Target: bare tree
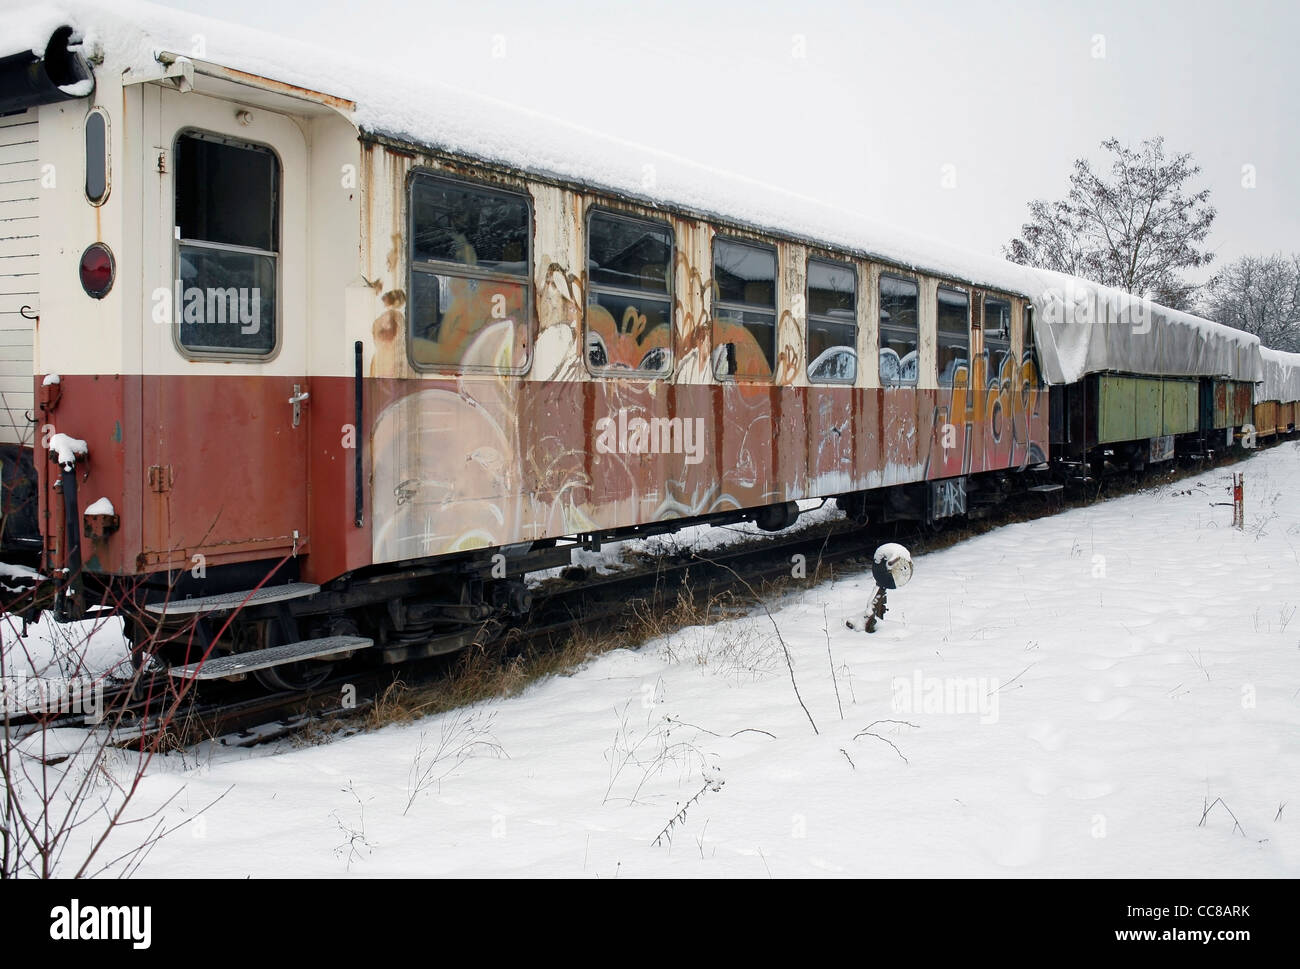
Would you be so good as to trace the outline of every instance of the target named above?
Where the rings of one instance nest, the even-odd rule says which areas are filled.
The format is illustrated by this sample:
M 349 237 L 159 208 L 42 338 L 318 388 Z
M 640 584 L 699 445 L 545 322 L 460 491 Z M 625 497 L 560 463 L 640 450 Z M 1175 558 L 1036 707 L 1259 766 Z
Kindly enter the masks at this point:
M 123 662 L 105 673 L 91 660 L 92 642 L 98 634 L 109 640 L 119 634 L 119 616 L 132 616 L 134 596 L 128 591 L 106 592 L 94 618 L 66 624 L 45 622 L 43 628 L 51 638 L 35 650 L 28 640 L 29 624 L 17 615 L 33 613 L 51 598 L 36 588 L 8 597 L 0 617 L 0 878 L 92 877 L 101 874 L 132 876 L 163 837 L 188 823 L 211 804 L 175 823 L 166 813 L 180 793 L 179 789 L 151 811 L 135 811 L 133 803 L 153 760 L 180 723 L 193 680 L 176 685 L 167 677 L 150 674 L 146 665 Z M 139 700 L 135 712 L 123 700 L 128 694 Z M 136 645 L 147 652 L 155 642 L 153 637 Z M 192 623 L 180 634 L 194 639 Z M 139 711 L 149 711 L 142 722 L 134 718 Z
M 1204 287 L 1201 312 L 1209 318 L 1259 336 L 1264 344 L 1275 349 L 1300 352 L 1300 253 L 1294 253 L 1289 257 L 1276 253 L 1268 256 L 1244 256 L 1222 269 Z
M 1207 265 L 1214 255 L 1201 247 L 1216 216 L 1207 188 L 1190 194 L 1185 185 L 1201 172 L 1186 152 L 1167 158 L 1162 136 L 1144 140 L 1139 149 L 1133 149 L 1112 138 L 1101 144 L 1111 157 L 1109 174 L 1099 173 L 1088 159 L 1076 160 L 1067 198 L 1053 203 L 1037 199 L 1029 204 L 1030 216 L 1019 236 L 1004 248 L 1004 255 L 1013 262 L 1069 273 L 1185 310 L 1193 306 L 1195 289 L 1180 276 L 1181 271 Z

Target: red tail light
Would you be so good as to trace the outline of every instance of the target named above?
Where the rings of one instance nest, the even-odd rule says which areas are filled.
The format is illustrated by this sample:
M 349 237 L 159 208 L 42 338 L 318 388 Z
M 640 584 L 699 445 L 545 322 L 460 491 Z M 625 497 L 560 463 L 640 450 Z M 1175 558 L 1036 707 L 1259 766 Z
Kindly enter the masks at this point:
M 111 289 L 114 281 L 115 267 L 111 251 L 105 244 L 97 242 L 87 247 L 81 258 L 79 268 L 80 281 L 86 293 L 93 298 L 102 299 Z

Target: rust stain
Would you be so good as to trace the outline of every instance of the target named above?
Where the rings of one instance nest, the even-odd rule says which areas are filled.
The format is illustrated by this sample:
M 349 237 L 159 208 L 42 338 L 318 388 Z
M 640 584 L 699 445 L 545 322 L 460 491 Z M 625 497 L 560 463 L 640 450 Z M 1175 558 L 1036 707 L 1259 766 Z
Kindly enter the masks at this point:
M 375 320 L 372 326 L 372 334 L 375 345 L 375 353 L 372 359 L 370 377 L 398 375 L 402 351 L 402 337 L 405 321 L 401 308 L 405 305 L 406 297 L 403 290 L 393 290 L 383 294 L 382 300 L 386 308 Z
M 312 101 L 347 112 L 354 111 L 356 104 L 350 100 L 266 77 L 215 64 L 205 64 L 202 73 L 246 84 L 300 99 Z
M 393 276 L 396 276 L 399 262 L 402 256 L 403 242 L 403 235 L 399 232 L 393 232 L 390 237 L 390 250 L 386 259 L 388 273 Z

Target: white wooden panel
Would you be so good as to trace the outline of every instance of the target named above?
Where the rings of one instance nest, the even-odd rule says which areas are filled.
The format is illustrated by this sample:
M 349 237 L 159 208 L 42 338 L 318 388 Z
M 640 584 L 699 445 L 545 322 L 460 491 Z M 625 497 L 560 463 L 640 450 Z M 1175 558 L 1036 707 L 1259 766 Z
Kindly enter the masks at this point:
M 0 255 L 0 275 L 21 275 L 34 274 L 38 272 L 39 256 L 34 252 L 29 254 L 18 254 Z
M 24 144 L 35 144 L 37 140 L 37 124 L 34 120 L 23 123 L 7 125 L 0 128 L 0 147 Z
M 31 440 L 33 430 L 25 415 L 34 407 L 34 321 L 26 319 L 18 311 L 24 306 L 39 307 L 39 162 L 38 129 L 34 111 L 0 120 L 0 443 L 23 443 Z
M 17 200 L 28 200 L 36 198 L 39 188 L 39 180 L 33 178 L 10 181 L 0 181 L 0 204 Z

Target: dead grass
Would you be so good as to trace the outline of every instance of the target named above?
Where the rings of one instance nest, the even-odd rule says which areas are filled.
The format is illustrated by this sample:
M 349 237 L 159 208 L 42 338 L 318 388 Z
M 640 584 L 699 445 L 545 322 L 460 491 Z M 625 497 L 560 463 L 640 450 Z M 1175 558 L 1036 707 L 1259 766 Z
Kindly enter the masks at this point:
M 549 644 L 530 644 L 518 650 L 518 642 L 525 634 L 512 631 L 494 643 L 474 646 L 457 657 L 452 668 L 436 682 L 414 686 L 396 680 L 364 713 L 364 726 L 369 729 L 405 723 L 485 701 L 518 695 L 534 683 L 552 676 L 571 675 L 593 658 L 614 650 L 635 648 L 650 640 L 667 637 L 690 626 L 710 626 L 748 613 L 752 606 L 729 590 L 692 589 L 689 573 L 682 573 L 680 584 L 649 599 L 630 600 L 624 617 L 616 622 L 579 623 L 563 638 Z M 782 594 L 793 586 L 806 587 L 829 578 L 829 568 L 811 569 L 808 578 L 788 578 L 762 583 L 758 590 L 765 596 Z M 752 669 L 757 663 L 742 649 L 732 658 L 737 669 Z M 730 655 L 724 642 L 720 652 Z

